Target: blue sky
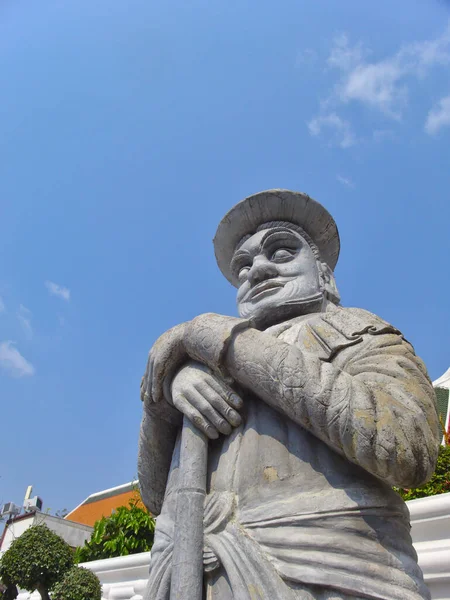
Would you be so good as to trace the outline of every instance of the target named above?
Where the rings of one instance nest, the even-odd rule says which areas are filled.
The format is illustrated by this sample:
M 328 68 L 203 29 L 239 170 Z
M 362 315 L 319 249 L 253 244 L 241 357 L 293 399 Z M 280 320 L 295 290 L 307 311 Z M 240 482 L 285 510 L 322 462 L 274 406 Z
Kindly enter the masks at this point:
M 450 366 L 449 282 L 450 2 L 415 0 L 371 3 L 354 0 L 167 1 L 53 0 L 3 0 L 0 9 L 0 349 L 1 444 L 0 500 L 20 502 L 29 483 L 51 509 L 73 508 L 90 493 L 130 481 L 136 473 L 137 438 L 141 411 L 139 385 L 151 344 L 165 329 L 205 311 L 235 315 L 234 291 L 216 268 L 211 241 L 218 221 L 232 205 L 247 195 L 273 186 L 305 191 L 325 205 L 337 220 L 343 247 L 336 274 L 344 305 L 367 308 L 395 324 L 414 345 L 434 380 Z

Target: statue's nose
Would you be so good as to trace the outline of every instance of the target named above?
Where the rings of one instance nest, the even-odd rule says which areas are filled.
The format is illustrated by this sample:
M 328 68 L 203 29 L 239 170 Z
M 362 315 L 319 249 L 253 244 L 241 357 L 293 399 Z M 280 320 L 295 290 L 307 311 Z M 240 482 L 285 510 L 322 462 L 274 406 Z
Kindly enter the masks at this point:
M 277 276 L 277 271 L 276 266 L 272 263 L 266 258 L 260 257 L 256 257 L 253 262 L 252 266 L 248 274 L 248 279 L 249 283 L 253 286 L 265 280 Z

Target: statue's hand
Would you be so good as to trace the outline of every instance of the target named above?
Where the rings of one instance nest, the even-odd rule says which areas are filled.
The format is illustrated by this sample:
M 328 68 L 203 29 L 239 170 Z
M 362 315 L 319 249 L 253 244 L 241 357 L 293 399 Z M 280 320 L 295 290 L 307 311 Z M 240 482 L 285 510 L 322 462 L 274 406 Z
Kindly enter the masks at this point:
M 181 368 L 172 380 L 171 391 L 173 405 L 182 413 L 201 431 L 211 439 L 216 439 L 220 433 L 227 435 L 231 433 L 233 427 L 239 426 L 242 420 L 240 415 L 235 409 L 240 409 L 243 404 L 241 398 L 227 385 L 211 373 L 208 368 L 196 362 L 190 362 Z
M 147 403 L 160 402 L 167 391 L 167 384 L 180 366 L 189 359 L 184 346 L 184 337 L 187 324 L 183 323 L 174 327 L 163 334 L 157 339 L 150 351 L 147 364 L 146 370 L 141 382 L 141 399 Z
M 242 319 L 213 314 L 205 314 L 197 317 L 190 322 L 177 325 L 160 336 L 154 344 L 149 354 L 146 371 L 141 383 L 141 399 L 148 403 L 159 403 L 165 396 L 168 401 L 170 396 L 169 387 L 174 375 L 179 368 L 190 359 L 206 365 L 224 379 L 226 375 L 221 370 L 224 355 L 228 344 L 234 333 L 249 326 L 249 322 Z

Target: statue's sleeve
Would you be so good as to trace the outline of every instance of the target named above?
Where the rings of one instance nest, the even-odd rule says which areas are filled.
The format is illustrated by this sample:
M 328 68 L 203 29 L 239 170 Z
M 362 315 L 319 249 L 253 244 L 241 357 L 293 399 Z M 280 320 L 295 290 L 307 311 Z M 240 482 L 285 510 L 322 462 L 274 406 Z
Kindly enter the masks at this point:
M 434 471 L 439 444 L 439 428 L 434 391 L 422 362 L 415 354 L 412 347 L 399 333 L 387 332 L 376 335 L 366 332 L 357 344 L 340 350 L 330 361 L 324 360 L 306 346 L 289 344 L 266 333 L 250 329 L 238 334 L 229 347 L 226 358 L 226 366 L 233 378 L 264 401 L 308 430 L 339 453 L 389 484 L 404 487 L 416 487 L 429 479 Z
M 181 423 L 180 418 L 171 407 L 165 403 L 149 404 L 144 402 L 144 406 L 139 439 L 138 462 L 138 475 L 141 494 L 144 504 L 152 514 L 156 516 L 160 514 L 165 492 L 176 439 Z

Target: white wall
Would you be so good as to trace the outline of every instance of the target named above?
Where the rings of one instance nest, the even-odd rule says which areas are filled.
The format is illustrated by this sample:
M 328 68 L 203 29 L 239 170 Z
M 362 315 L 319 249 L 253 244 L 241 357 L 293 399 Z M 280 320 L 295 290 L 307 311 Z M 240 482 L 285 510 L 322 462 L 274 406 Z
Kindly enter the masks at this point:
M 105 600 L 142 600 L 147 583 L 151 552 L 110 559 L 95 561 L 81 565 L 90 569 L 97 574 L 102 584 L 102 598 Z
M 30 515 L 28 518 L 22 519 L 10 525 L 5 525 L 4 537 L 0 549 L 0 556 L 8 549 L 13 541 L 18 537 L 24 533 L 33 523 L 34 519 L 34 515 Z
M 36 520 L 44 523 L 52 530 L 59 535 L 73 548 L 84 545 L 85 541 L 89 540 L 93 531 L 93 527 L 68 520 L 48 515 L 43 515 L 41 513 L 40 517 L 36 516 Z M 42 515 L 45 519 L 41 519 Z
M 19 518 L 11 523 L 6 525 L 4 538 L 0 550 L 0 556 L 9 548 L 12 542 L 26 531 L 30 526 L 38 524 L 46 524 L 52 530 L 59 535 L 73 548 L 83 545 L 85 541 L 90 539 L 93 529 L 92 527 L 42 513 L 36 512 Z
M 407 502 L 410 511 L 412 527 L 411 531 L 414 544 L 425 579 L 431 593 L 433 600 L 450 600 L 450 492 L 436 496 L 414 500 Z

